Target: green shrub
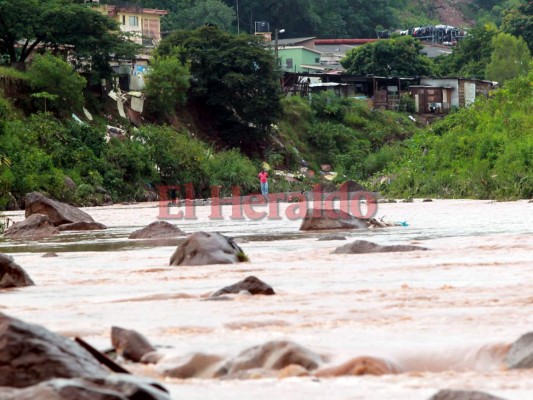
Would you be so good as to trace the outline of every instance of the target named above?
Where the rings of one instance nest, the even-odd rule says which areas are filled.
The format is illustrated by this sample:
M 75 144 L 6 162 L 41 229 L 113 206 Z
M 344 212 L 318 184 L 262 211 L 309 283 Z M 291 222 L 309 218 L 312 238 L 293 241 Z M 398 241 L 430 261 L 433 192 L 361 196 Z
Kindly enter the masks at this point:
M 55 96 L 56 100 L 50 102 L 54 108 L 65 107 L 68 109 L 73 109 L 80 110 L 84 102 L 83 95 L 83 90 L 86 84 L 86 79 L 77 74 L 71 65 L 65 61 L 48 53 L 36 56 L 28 70 L 28 75 L 32 89 L 37 92 L 46 93 Z

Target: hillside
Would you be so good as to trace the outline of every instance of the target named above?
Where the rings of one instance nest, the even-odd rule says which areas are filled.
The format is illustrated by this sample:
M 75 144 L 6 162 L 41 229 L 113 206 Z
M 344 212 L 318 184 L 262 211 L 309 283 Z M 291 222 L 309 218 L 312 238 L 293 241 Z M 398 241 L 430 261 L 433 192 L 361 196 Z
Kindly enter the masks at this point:
M 474 0 L 424 0 L 423 3 L 426 3 L 426 7 L 433 11 L 436 19 L 441 23 L 445 25 L 449 25 L 457 27 L 468 27 L 475 24 L 474 20 L 465 15 L 465 9 L 476 1 Z M 419 3 L 419 0 L 414 2 Z

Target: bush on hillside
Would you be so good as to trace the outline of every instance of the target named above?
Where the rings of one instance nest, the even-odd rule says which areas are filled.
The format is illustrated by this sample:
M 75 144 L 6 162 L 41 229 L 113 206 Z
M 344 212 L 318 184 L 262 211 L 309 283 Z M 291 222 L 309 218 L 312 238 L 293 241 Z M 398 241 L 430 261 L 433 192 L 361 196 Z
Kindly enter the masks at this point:
M 386 189 L 390 194 L 400 196 L 430 196 L 462 198 L 503 199 L 530 198 L 533 194 L 533 134 L 533 117 L 530 111 L 533 107 L 533 73 L 508 81 L 503 89 L 498 90 L 490 98 L 479 98 L 471 107 L 458 110 L 435 125 L 433 130 L 415 135 L 409 143 L 403 158 L 386 173 L 396 178 Z

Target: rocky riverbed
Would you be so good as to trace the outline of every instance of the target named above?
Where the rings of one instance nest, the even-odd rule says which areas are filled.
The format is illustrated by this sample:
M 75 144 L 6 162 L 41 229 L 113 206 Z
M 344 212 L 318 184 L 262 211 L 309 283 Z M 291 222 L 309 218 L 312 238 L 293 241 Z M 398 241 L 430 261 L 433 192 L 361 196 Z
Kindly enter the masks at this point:
M 342 232 L 346 240 L 318 240 L 332 232 L 299 232 L 301 220 L 287 218 L 288 204 L 280 204 L 280 219 L 231 219 L 233 208 L 224 205 L 218 219 L 210 219 L 213 210 L 208 206 L 195 208 L 197 219 L 169 220 L 186 233 L 201 231 L 221 233 L 234 238 L 249 258 L 249 262 L 201 266 L 169 266 L 169 261 L 182 237 L 159 241 L 127 238 L 135 231 L 157 220 L 160 213 L 158 202 L 83 209 L 109 228 L 101 231 L 67 232 L 34 242 L 0 239 L 0 251 L 8 254 L 29 273 L 36 286 L 0 291 L 0 311 L 69 337 L 80 336 L 101 351 L 111 347 L 111 326 L 117 326 L 141 332 L 163 357 L 157 364 L 140 364 L 118 359 L 127 370 L 159 379 L 176 399 L 294 398 L 317 399 L 428 399 L 442 388 L 478 390 L 509 400 L 533 399 L 532 369 L 509 370 L 504 359 L 510 344 L 533 329 L 533 205 L 524 201 L 504 203 L 460 200 L 380 204 L 376 215 L 390 221 L 406 221 L 408 226 Z M 244 374 L 216 378 L 206 368 L 186 379 L 164 377 L 165 370 L 200 352 L 224 363 L 235 360 L 242 351 L 274 341 L 288 341 L 310 352 L 318 368 L 252 369 Z M 428 248 L 424 251 L 358 254 L 333 254 L 334 249 L 356 240 L 366 240 L 382 245 L 407 245 Z M 216 302 L 209 298 L 214 292 L 254 275 L 272 287 L 276 295 L 223 294 Z M 362 356 L 382 360 L 392 368 L 382 375 L 342 376 L 342 365 Z M 24 219 L 24 212 L 11 212 L 7 215 L 16 222 Z M 41 257 L 48 252 L 55 252 L 57 257 Z M 350 371 L 376 372 L 371 368 Z

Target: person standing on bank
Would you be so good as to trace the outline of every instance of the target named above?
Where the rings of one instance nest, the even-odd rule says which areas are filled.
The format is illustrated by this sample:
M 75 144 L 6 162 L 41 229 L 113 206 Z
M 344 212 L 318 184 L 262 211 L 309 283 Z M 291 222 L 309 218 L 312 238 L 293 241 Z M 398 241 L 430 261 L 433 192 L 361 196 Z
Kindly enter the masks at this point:
M 264 170 L 266 169 L 262 169 L 262 170 L 258 175 L 260 181 L 261 191 L 262 195 L 268 195 L 268 173 Z

